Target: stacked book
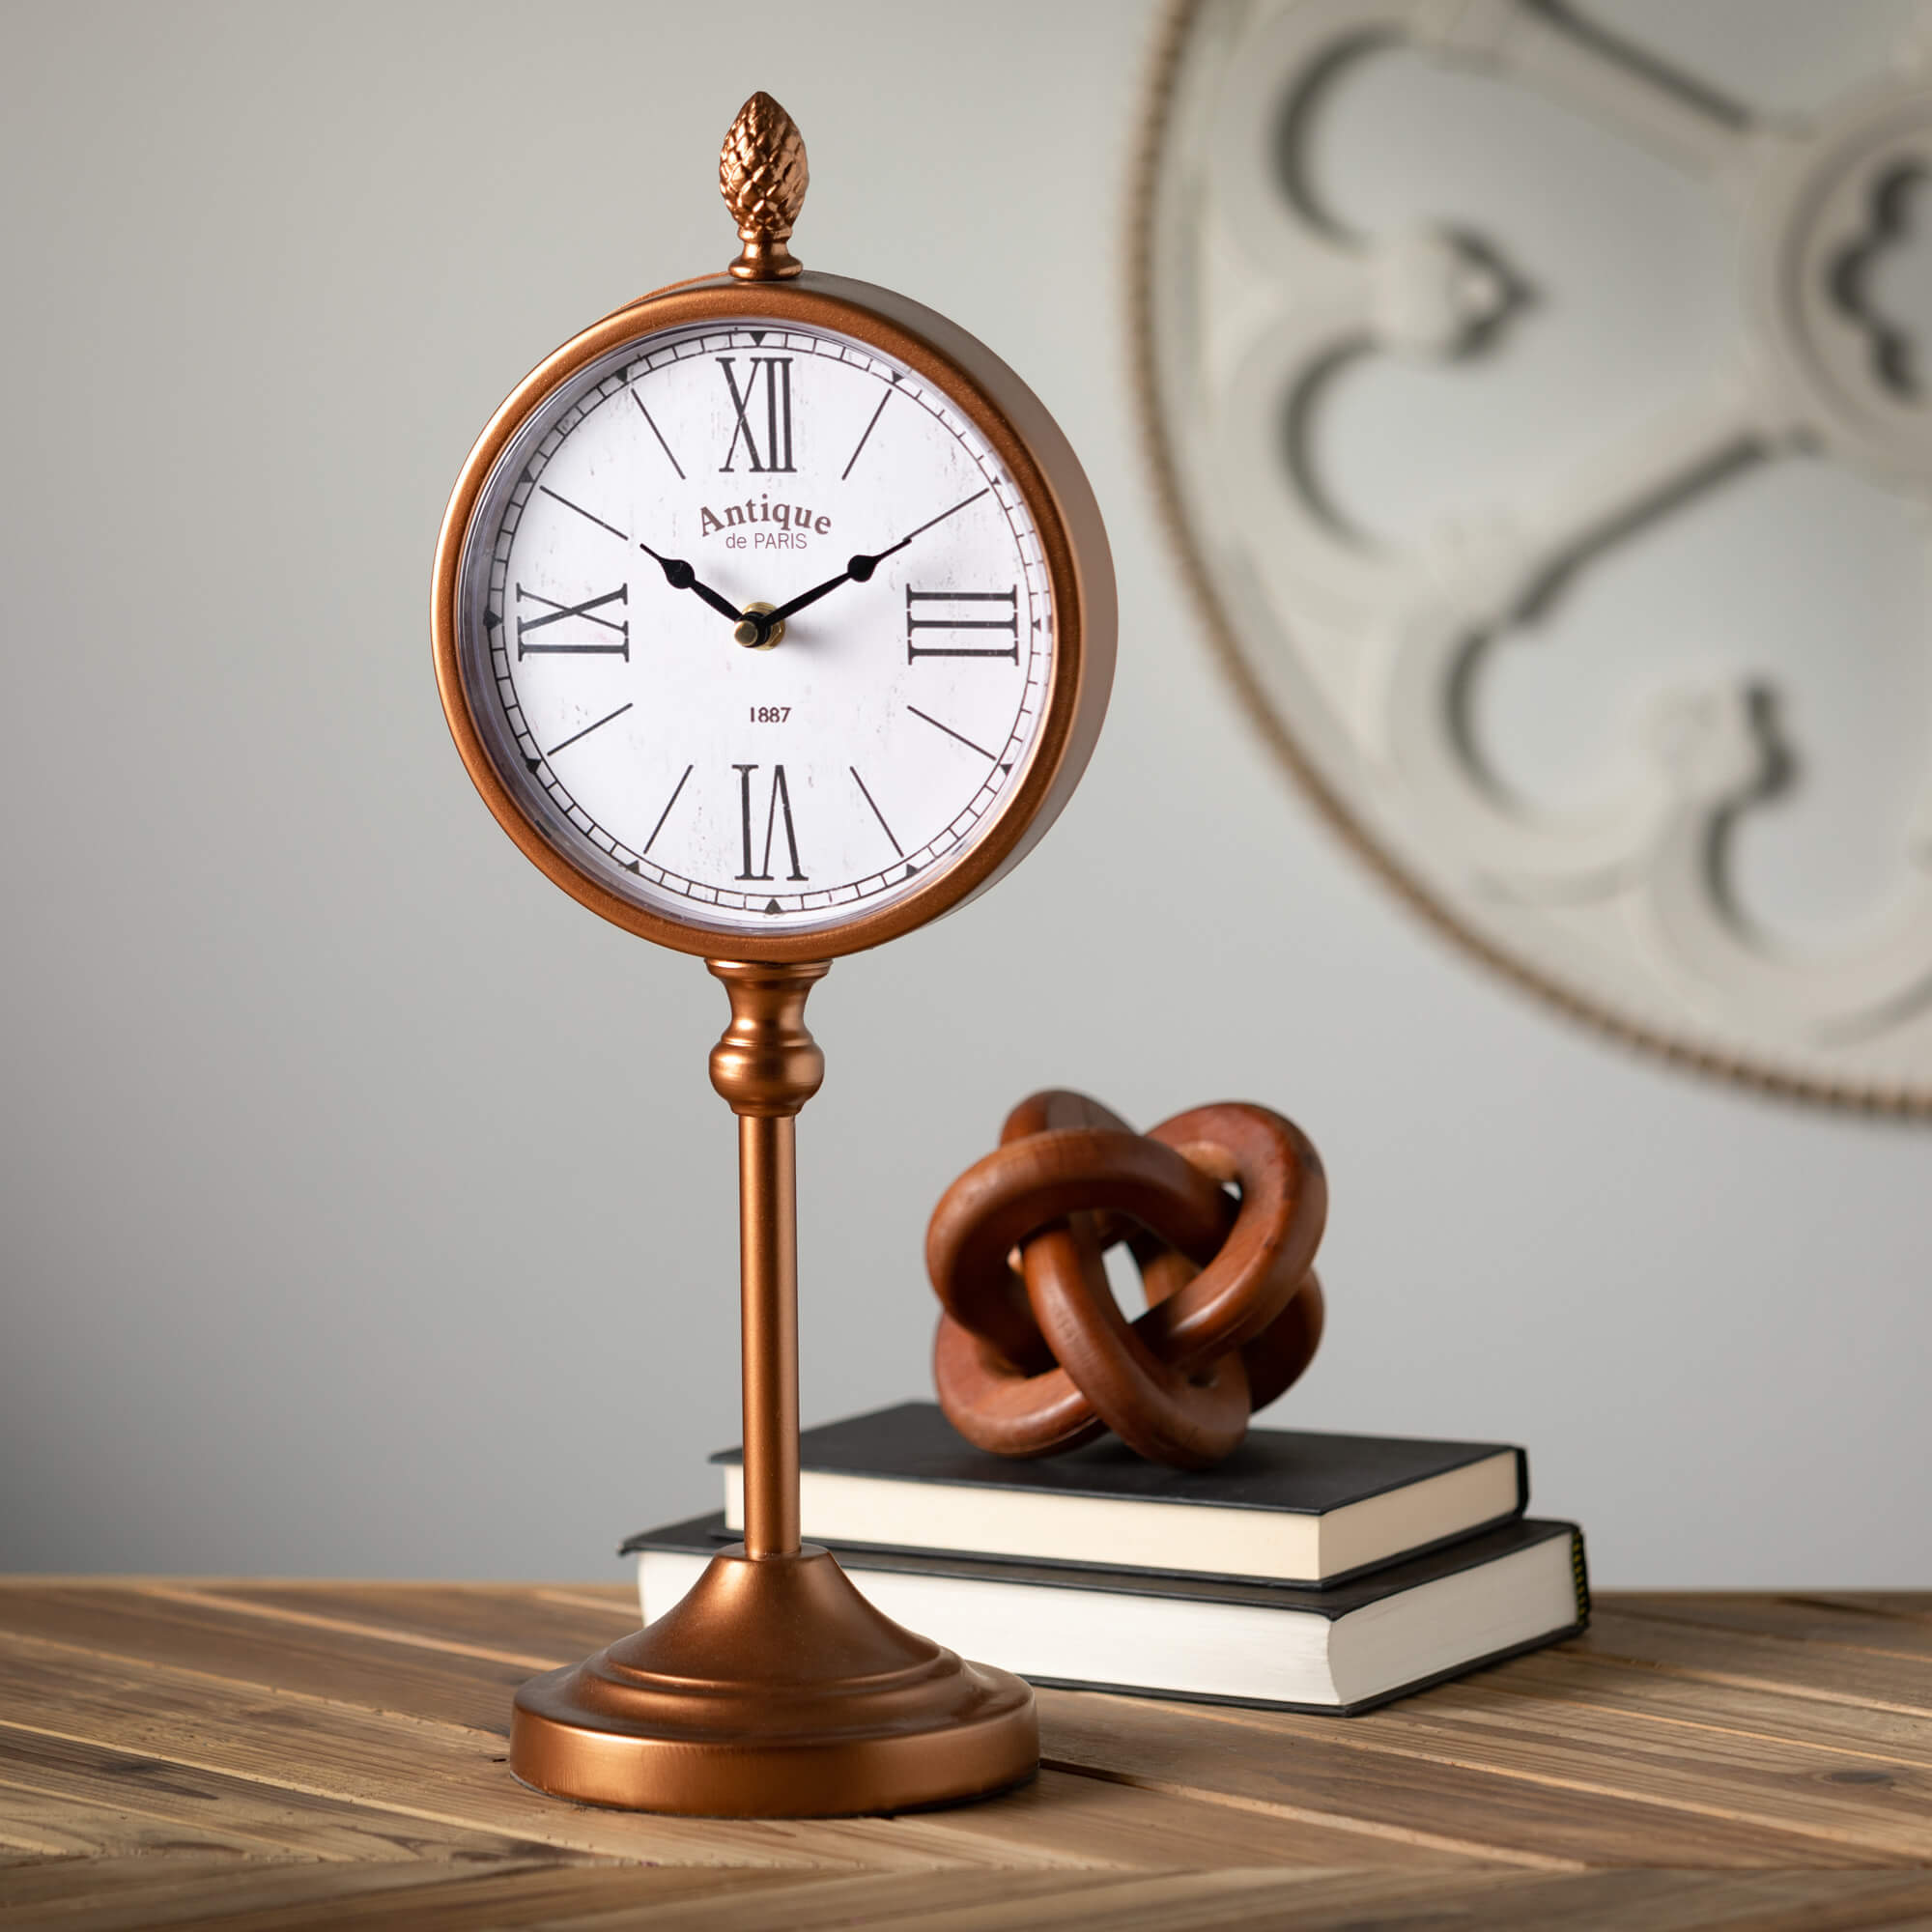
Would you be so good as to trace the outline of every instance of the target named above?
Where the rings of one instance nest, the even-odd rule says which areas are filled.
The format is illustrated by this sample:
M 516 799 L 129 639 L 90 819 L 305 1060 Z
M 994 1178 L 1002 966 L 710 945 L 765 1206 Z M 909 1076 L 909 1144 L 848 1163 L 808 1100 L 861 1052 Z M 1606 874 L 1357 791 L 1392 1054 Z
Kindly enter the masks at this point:
M 1112 1439 L 1050 1460 L 1018 1463 L 973 1449 L 931 1404 L 909 1403 L 804 1433 L 800 1509 L 805 1539 L 828 1546 L 880 1611 L 967 1657 L 1013 1670 L 1037 1684 L 1347 1714 L 1580 1631 L 1589 1613 L 1582 1534 L 1574 1523 L 1527 1520 L 1528 1477 L 1524 1453 L 1504 1445 L 1254 1430 L 1235 1455 L 1209 1472 L 1179 1472 L 1144 1462 Z M 740 1452 L 714 1455 L 724 1473 L 724 1510 L 632 1538 L 645 1622 L 665 1614 L 743 1527 Z

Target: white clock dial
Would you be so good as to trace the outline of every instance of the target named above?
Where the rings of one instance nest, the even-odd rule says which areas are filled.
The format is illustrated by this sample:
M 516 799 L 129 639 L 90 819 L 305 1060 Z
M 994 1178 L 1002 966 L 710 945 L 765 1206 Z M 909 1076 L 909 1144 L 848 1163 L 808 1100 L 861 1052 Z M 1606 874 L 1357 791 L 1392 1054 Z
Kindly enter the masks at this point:
M 1046 563 L 1022 494 L 985 439 L 934 384 L 872 348 L 834 332 L 746 320 L 657 333 L 584 370 L 544 403 L 497 465 L 474 517 L 462 567 L 462 653 L 470 707 L 499 772 L 551 841 L 612 892 L 675 920 L 739 930 L 833 926 L 915 890 L 971 846 L 1022 778 L 1043 714 L 1056 637 Z M 829 583 L 766 650 L 736 641 L 733 617 L 750 606 L 783 607 Z

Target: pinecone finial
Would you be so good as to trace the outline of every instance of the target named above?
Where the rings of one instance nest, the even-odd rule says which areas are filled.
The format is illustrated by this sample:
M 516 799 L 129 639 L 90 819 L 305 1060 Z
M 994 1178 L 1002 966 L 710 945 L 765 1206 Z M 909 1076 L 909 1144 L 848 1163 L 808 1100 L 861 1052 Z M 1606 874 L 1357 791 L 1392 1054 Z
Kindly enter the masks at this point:
M 784 279 L 800 274 L 802 266 L 786 247 L 810 183 L 805 147 L 800 130 L 781 105 L 767 94 L 758 91 L 746 101 L 727 131 L 720 157 L 720 188 L 744 245 L 738 258 L 728 266 L 732 276 L 749 280 Z

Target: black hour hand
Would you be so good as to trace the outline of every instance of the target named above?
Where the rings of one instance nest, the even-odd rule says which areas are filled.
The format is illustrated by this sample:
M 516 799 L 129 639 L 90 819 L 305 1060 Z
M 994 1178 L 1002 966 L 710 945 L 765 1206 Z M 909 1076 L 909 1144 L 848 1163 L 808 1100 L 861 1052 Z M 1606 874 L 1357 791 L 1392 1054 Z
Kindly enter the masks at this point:
M 665 556 L 640 541 L 639 547 L 659 563 L 668 583 L 674 588 L 694 591 L 709 607 L 735 624 L 744 614 L 723 596 L 697 579 L 692 566 L 685 560 Z

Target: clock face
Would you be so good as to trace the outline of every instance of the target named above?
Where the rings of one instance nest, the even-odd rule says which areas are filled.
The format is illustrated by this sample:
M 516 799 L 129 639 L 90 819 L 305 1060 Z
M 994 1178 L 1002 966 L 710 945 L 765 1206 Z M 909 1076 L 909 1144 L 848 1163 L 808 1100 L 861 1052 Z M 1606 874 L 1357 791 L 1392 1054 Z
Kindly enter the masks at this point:
M 669 330 L 640 338 L 570 378 L 535 410 L 496 465 L 472 515 L 461 569 L 459 652 L 469 710 L 498 776 L 553 846 L 604 888 L 664 918 L 723 933 L 834 928 L 915 892 L 971 848 L 1017 790 L 1040 732 L 1055 647 L 1054 607 L 1039 536 L 1014 479 L 977 428 L 933 383 L 859 340 L 824 329 L 744 320 Z M 748 648 L 733 633 L 748 606 L 783 607 L 827 584 L 768 648 Z

